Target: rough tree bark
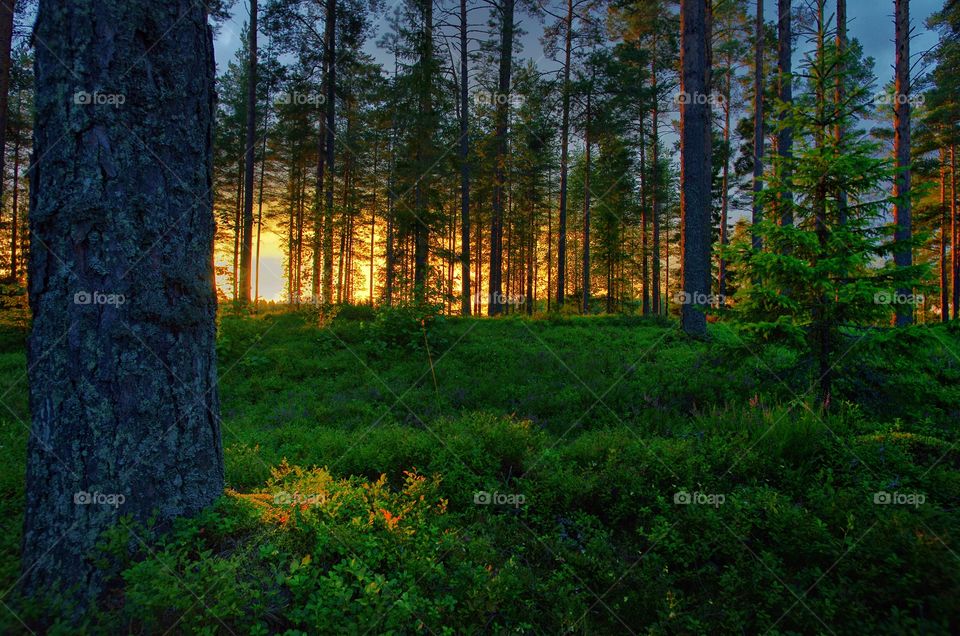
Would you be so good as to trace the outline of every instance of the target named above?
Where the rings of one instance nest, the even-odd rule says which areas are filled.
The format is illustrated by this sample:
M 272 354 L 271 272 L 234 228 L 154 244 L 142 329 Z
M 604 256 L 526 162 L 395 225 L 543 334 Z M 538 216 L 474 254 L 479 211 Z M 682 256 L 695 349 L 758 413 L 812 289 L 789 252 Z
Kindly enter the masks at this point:
M 81 585 L 81 595 L 99 593 L 100 575 L 88 557 L 98 535 L 125 514 L 143 521 L 156 512 L 161 521 L 199 511 L 223 493 L 223 471 L 215 358 L 214 221 L 212 210 L 212 131 L 215 97 L 213 45 L 204 5 L 190 0 L 40 0 L 35 35 L 44 45 L 36 48 L 36 156 L 44 158 L 32 170 L 30 229 L 44 249 L 31 250 L 29 296 L 34 319 L 28 350 L 32 427 L 29 442 L 23 556 L 24 584 L 28 590 L 48 589 L 56 583 Z
M 710 292 L 711 186 L 711 157 L 712 151 L 709 107 L 706 97 L 709 89 L 708 14 L 707 0 L 681 0 L 680 8 L 681 30 L 681 93 L 692 97 L 680 104 L 681 126 L 681 193 L 683 276 L 682 284 L 685 300 L 681 310 L 681 325 L 686 334 L 696 337 L 706 337 L 706 314 L 696 305 L 703 304 Z

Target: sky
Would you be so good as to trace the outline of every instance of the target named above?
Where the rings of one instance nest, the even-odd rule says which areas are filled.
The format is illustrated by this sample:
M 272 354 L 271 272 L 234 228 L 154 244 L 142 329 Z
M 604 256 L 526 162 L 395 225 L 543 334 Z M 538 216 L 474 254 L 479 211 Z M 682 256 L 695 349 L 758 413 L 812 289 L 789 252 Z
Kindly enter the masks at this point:
M 892 80 L 894 59 L 894 31 L 893 14 L 894 0 L 847 0 L 849 34 L 862 43 L 866 55 L 875 59 L 875 68 L 878 89 Z M 281 300 L 285 293 L 282 243 L 279 235 L 265 231 L 261 253 L 260 296 L 270 300 Z M 218 71 L 222 72 L 241 46 L 241 35 L 248 18 L 248 0 L 238 0 L 230 20 L 222 25 L 214 42 Z M 914 35 L 911 44 L 911 52 L 916 64 L 915 73 L 923 71 L 923 64 L 917 62 L 923 53 L 935 46 L 937 39 L 936 33 L 925 29 L 927 18 L 943 6 L 944 0 L 911 0 L 910 6 Z M 520 26 L 526 32 L 520 43 L 521 49 L 517 59 L 535 59 L 543 69 L 551 69 L 554 65 L 544 58 L 539 39 L 543 27 L 539 21 L 521 13 L 519 17 Z M 388 65 L 389 59 L 375 44 L 387 29 L 386 18 L 402 0 L 387 0 L 386 9 L 378 12 L 377 33 L 365 44 L 365 50 L 381 63 Z M 764 17 L 769 22 L 777 16 L 777 0 L 764 0 Z M 803 48 L 802 41 L 795 49 L 795 66 Z M 486 21 L 478 10 L 475 20 Z M 805 0 L 794 0 L 795 6 Z M 358 299 L 363 295 L 358 292 Z

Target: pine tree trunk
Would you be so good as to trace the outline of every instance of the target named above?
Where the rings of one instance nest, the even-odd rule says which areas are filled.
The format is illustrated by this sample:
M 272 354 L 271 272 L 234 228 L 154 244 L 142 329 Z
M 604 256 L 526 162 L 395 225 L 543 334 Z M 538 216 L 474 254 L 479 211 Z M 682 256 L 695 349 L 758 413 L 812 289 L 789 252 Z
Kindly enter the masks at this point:
M 680 105 L 681 125 L 681 152 L 682 276 L 682 283 L 685 299 L 681 312 L 681 325 L 686 334 L 696 337 L 706 337 L 706 314 L 697 306 L 710 294 L 711 180 L 711 138 L 709 106 L 706 99 L 709 88 L 709 65 L 708 0 L 681 0 L 681 93 L 692 97 Z
M 778 25 L 778 66 L 779 100 L 786 105 L 792 103 L 792 29 L 791 0 L 779 0 Z M 790 162 L 792 158 L 793 130 L 788 126 L 783 126 L 777 136 L 777 152 L 783 183 L 790 184 Z M 779 223 L 784 226 L 792 226 L 794 222 L 793 207 L 793 194 L 789 188 L 781 194 L 779 202 Z M 788 116 L 785 112 L 780 116 L 784 118 Z
M 940 161 L 940 169 L 939 174 L 941 218 L 940 228 L 941 234 L 939 261 L 941 322 L 948 322 L 950 315 L 949 275 L 947 255 L 949 239 L 949 211 L 946 198 L 946 149 L 941 147 L 939 151 Z
M 325 97 L 326 115 L 326 133 L 325 148 L 326 152 L 325 169 L 328 181 L 325 189 L 326 203 L 324 216 L 323 239 L 323 287 L 324 303 L 331 303 L 333 296 L 333 228 L 334 198 L 336 122 L 337 56 L 336 28 L 337 12 L 336 0 L 326 0 L 325 49 L 324 64 L 326 69 L 325 78 L 327 92 Z
M 755 41 L 754 46 L 754 102 L 753 107 L 754 113 L 753 148 L 753 189 L 754 197 L 752 209 L 752 223 L 754 228 L 763 220 L 763 210 L 759 200 L 759 196 L 763 189 L 764 126 L 763 63 L 764 26 L 763 15 L 763 0 L 757 0 L 756 7 Z M 761 234 L 754 229 L 752 233 L 752 246 L 754 250 L 761 250 L 763 245 Z
M 656 60 L 657 37 L 654 37 L 653 54 L 651 61 L 651 75 L 653 100 L 651 136 L 651 146 L 652 181 L 651 190 L 652 227 L 652 296 L 653 314 L 658 315 L 664 313 L 662 306 L 661 273 L 661 230 L 660 199 L 661 175 L 659 157 L 659 95 Z
M 569 147 L 570 113 L 570 83 L 572 44 L 573 0 L 567 0 L 567 8 L 565 42 L 565 58 L 563 70 L 562 101 L 561 146 L 559 209 L 557 285 L 557 306 L 561 308 L 565 300 L 567 253 L 567 203 Z
M 839 56 L 846 55 L 847 43 L 847 19 L 846 0 L 837 0 L 836 7 L 836 34 L 835 43 Z M 842 57 L 838 63 L 836 84 L 835 91 L 836 115 L 839 122 L 843 113 L 846 96 L 845 85 L 846 77 L 845 66 Z M 838 221 L 841 226 L 847 225 L 848 205 L 847 192 L 842 190 L 837 194 Z M 835 127 L 835 139 L 838 150 L 842 153 L 845 132 L 841 124 L 837 123 Z
M 498 93 L 496 97 L 496 124 L 495 137 L 496 149 L 494 164 L 493 212 L 491 222 L 490 279 L 490 296 L 488 308 L 489 315 L 496 315 L 504 312 L 503 283 L 503 247 L 507 149 L 507 136 L 509 120 L 511 79 L 513 52 L 515 0 L 501 0 L 500 9 L 502 18 L 499 69 Z
M 591 161 L 591 139 L 590 135 L 591 117 L 591 92 L 589 88 L 587 92 L 586 111 L 585 145 L 584 207 L 583 248 L 583 282 L 582 311 L 585 315 L 589 313 L 591 283 L 590 278 L 590 240 L 591 202 L 590 183 Z
M 5 153 L 7 137 L 9 94 L 11 67 L 11 58 L 12 44 L 16 6 L 16 0 L 0 0 L 0 177 L 5 176 Z M 0 201 L 3 197 L 4 179 L 0 178 Z M 15 259 L 11 258 L 11 270 L 14 269 Z
M 910 91 L 910 45 L 909 0 L 895 0 L 895 42 L 896 50 L 895 73 L 894 134 L 894 151 L 897 173 L 894 179 L 894 197 L 896 201 L 894 208 L 895 240 L 894 263 L 899 268 L 907 268 L 913 265 L 912 249 L 908 242 L 912 239 L 910 154 L 911 150 L 911 139 L 910 122 L 911 116 Z M 895 323 L 899 328 L 913 323 L 913 311 L 909 304 L 898 302 L 895 306 Z M 900 298 L 907 297 L 912 291 L 908 288 L 902 288 L 897 291 Z
M 216 295 L 213 265 L 212 136 L 215 97 L 213 45 L 204 5 L 185 0 L 158 3 L 146 0 L 40 0 L 35 34 L 45 45 L 36 49 L 36 122 L 34 152 L 43 159 L 32 170 L 30 232 L 47 247 L 30 254 L 30 304 L 35 318 L 28 348 L 30 401 L 33 423 L 29 442 L 22 564 L 26 589 L 50 591 L 53 583 L 80 584 L 83 595 L 99 594 L 102 575 L 88 558 L 100 533 L 126 514 L 141 522 L 156 513 L 162 525 L 172 518 L 197 512 L 223 494 L 223 473 L 215 350 Z M 96 90 L 123 99 L 117 106 L 86 103 L 78 97 Z M 74 142 L 59 143 L 65 134 Z
M 243 230 L 242 234 L 243 242 L 240 263 L 241 282 L 240 287 L 240 302 L 248 305 L 251 300 L 251 273 L 253 241 L 255 160 L 257 88 L 257 28 L 258 0 L 249 0 L 250 21 L 249 26 L 249 51 L 246 106 L 245 168 L 244 187 Z
M 471 315 L 470 239 L 470 189 L 469 138 L 469 85 L 467 0 L 460 0 L 460 96 L 461 106 L 460 131 L 461 189 L 461 253 L 460 257 L 461 267 L 461 313 L 465 316 Z

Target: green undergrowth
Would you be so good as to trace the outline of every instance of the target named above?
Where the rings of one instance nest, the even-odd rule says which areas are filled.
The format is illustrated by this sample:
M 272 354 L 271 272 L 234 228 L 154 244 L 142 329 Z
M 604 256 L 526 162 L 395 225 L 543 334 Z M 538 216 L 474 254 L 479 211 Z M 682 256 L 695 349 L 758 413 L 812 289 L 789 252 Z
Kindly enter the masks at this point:
M 916 328 L 895 337 L 884 331 L 844 334 L 849 348 L 837 367 L 836 390 L 829 415 L 811 403 L 811 363 L 801 351 L 755 343 L 725 324 L 713 324 L 709 343 L 691 343 L 666 324 L 630 317 L 477 320 L 425 317 L 409 310 L 373 313 L 357 309 L 319 323 L 308 313 L 221 318 L 219 352 L 228 493 L 211 509 L 164 532 L 126 518 L 104 538 L 101 562 L 111 576 L 110 592 L 84 625 L 53 624 L 44 599 L 3 599 L 31 629 L 54 633 L 445 634 L 956 633 L 960 628 L 960 572 L 957 506 L 960 501 L 958 334 L 948 327 Z M 3 578 L 9 588 L 16 580 L 25 433 L 10 415 L 0 442 L 12 458 L 0 480 L 4 493 Z M 17 384 L 3 400 L 27 422 L 25 388 Z M 0 353 L 0 372 L 13 383 L 22 353 Z M 0 621 L 3 632 L 26 631 L 8 612 Z

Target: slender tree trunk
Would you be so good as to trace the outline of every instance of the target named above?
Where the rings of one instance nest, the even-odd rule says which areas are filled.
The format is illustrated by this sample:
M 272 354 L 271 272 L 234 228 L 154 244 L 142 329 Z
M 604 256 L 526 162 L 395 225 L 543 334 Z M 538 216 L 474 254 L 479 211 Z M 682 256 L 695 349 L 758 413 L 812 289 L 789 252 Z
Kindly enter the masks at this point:
M 559 218 L 558 241 L 557 292 L 557 307 L 562 307 L 565 299 L 567 252 L 567 202 L 570 118 L 570 85 L 572 42 L 573 0 L 567 0 L 567 10 L 565 40 L 565 54 L 563 72 L 562 95 L 561 153 L 560 168 Z
M 764 130 L 764 94 L 763 81 L 764 59 L 764 37 L 763 0 L 756 0 L 756 15 L 754 51 L 754 81 L 753 114 L 754 118 L 753 141 L 753 191 L 754 195 L 752 209 L 752 246 L 754 250 L 761 250 L 763 246 L 762 238 L 756 227 L 763 219 L 763 209 L 759 200 L 759 196 L 763 189 Z
M 591 283 L 590 278 L 590 226 L 591 200 L 590 183 L 591 161 L 591 138 L 590 134 L 591 118 L 591 90 L 587 89 L 585 139 L 585 166 L 584 189 L 584 216 L 583 239 L 583 284 L 582 311 L 585 315 L 589 313 Z
M 640 194 L 641 216 L 641 253 L 642 263 L 641 267 L 642 287 L 642 312 L 643 316 L 649 316 L 651 311 L 650 300 L 650 284 L 649 263 L 650 259 L 648 241 L 649 210 L 647 205 L 648 173 L 646 167 L 646 158 L 645 148 L 646 144 L 644 126 L 644 118 L 641 114 L 640 121 Z
M 730 132 L 732 79 L 733 69 L 732 52 L 727 52 L 725 73 L 726 77 L 723 108 L 724 112 L 723 145 L 724 149 L 724 162 L 722 167 L 721 204 L 721 213 L 719 239 L 721 246 L 718 267 L 718 291 L 721 304 L 725 304 L 727 276 L 727 269 L 724 251 L 729 243 L 728 233 L 729 199 Z
M 35 156 L 56 152 L 56 160 L 38 162 L 31 171 L 31 235 L 50 248 L 30 251 L 29 297 L 34 319 L 28 349 L 30 404 L 33 420 L 28 449 L 22 565 L 26 592 L 52 591 L 56 584 L 80 586 L 78 594 L 89 599 L 101 593 L 104 573 L 90 556 L 101 533 L 128 515 L 141 523 L 156 515 L 161 529 L 173 518 L 199 511 L 222 495 L 224 482 L 215 354 L 216 316 L 212 175 L 215 74 L 212 38 L 203 4 L 182 0 L 170 4 L 139 0 L 40 0 L 36 24 L 36 95 Z M 125 105 L 108 109 L 63 98 L 101 85 L 126 98 Z M 177 187 L 157 188 L 157 157 L 163 157 L 167 170 L 177 176 Z M 66 128 L 76 131 L 77 143 L 59 144 Z M 136 74 L 116 60 L 139 60 Z
M 507 135 L 510 111 L 510 98 L 513 49 L 515 0 L 501 0 L 499 7 L 501 14 L 501 34 L 498 91 L 496 102 L 496 129 L 495 133 L 496 149 L 494 169 L 495 173 L 493 196 L 493 211 L 491 221 L 490 279 L 489 288 L 490 294 L 488 312 L 491 316 L 503 313 L 504 309 L 503 286 L 503 247 L 506 169 L 507 153 Z
M 813 314 L 814 330 L 817 338 L 819 369 L 818 381 L 819 387 L 819 401 L 826 408 L 830 406 L 832 386 L 832 366 L 830 362 L 832 346 L 833 319 L 829 311 L 831 300 L 825 293 L 821 293 Z M 813 264 L 829 256 L 828 251 L 829 233 L 827 215 L 827 205 L 828 187 L 825 174 L 819 174 L 812 202 L 814 217 L 814 227 L 818 242 L 818 252 Z M 826 74 L 825 45 L 825 36 L 826 26 L 824 10 L 826 0 L 816 0 L 817 14 L 816 62 L 820 70 L 819 74 L 821 78 Z M 828 111 L 825 80 L 816 80 L 815 113 L 816 121 L 825 121 Z M 815 129 L 814 140 L 816 148 L 821 151 L 824 146 L 827 130 L 823 127 Z
M 847 45 L 847 15 L 846 0 L 836 0 L 836 34 L 835 43 L 839 57 L 835 89 L 836 115 L 838 121 L 835 127 L 835 135 L 836 145 L 839 153 L 843 154 L 845 132 L 840 120 L 843 114 L 845 97 L 845 66 L 843 57 L 846 53 Z M 837 193 L 838 221 L 841 226 L 846 226 L 848 218 L 848 197 L 845 189 Z
M 778 78 L 779 100 L 786 105 L 792 103 L 792 31 L 791 0 L 779 0 L 778 25 Z M 777 152 L 783 183 L 788 184 L 786 191 L 781 194 L 779 200 L 779 221 L 782 226 L 792 226 L 794 222 L 792 191 L 790 187 L 793 135 L 792 127 L 783 125 L 777 136 Z M 789 116 L 785 111 L 780 117 L 784 119 Z
M 20 157 L 23 128 L 19 123 L 22 112 L 22 94 L 18 91 L 17 98 L 18 127 L 15 133 L 13 186 L 11 228 L 11 280 L 15 282 L 19 281 L 19 273 L 20 267 L 18 257 L 18 247 L 20 218 L 19 211 L 19 192 L 21 159 Z
M 957 252 L 960 245 L 960 219 L 958 213 L 956 179 L 956 144 L 950 147 L 951 171 L 951 196 L 952 238 L 951 254 L 952 264 L 952 288 L 953 310 L 952 316 L 955 321 L 960 316 L 960 253 Z
M 260 266 L 261 264 L 261 241 L 264 197 L 265 175 L 266 166 L 269 108 L 265 111 L 264 121 L 260 177 L 259 181 L 258 208 L 256 224 L 257 228 L 254 282 L 254 293 L 253 300 L 255 310 L 258 304 L 259 298 Z
M 686 302 L 682 305 L 681 322 L 684 331 L 691 336 L 706 337 L 706 315 L 697 305 L 710 294 L 710 276 L 711 138 L 709 106 L 705 98 L 710 85 L 708 15 L 708 0 L 681 0 L 680 8 L 681 30 L 681 91 L 693 98 L 680 105 L 681 125 L 681 199 L 683 260 L 682 265 L 682 283 Z
M 652 292 L 653 314 L 658 315 L 664 313 L 663 309 L 661 283 L 661 220 L 660 209 L 661 175 L 659 157 L 659 95 L 656 58 L 657 38 L 654 36 L 653 53 L 651 60 L 651 76 L 653 99 L 651 134 L 651 159 L 652 167 L 651 190 L 652 228 Z
M 249 304 L 251 300 L 251 277 L 253 225 L 254 219 L 253 211 L 255 190 L 254 186 L 255 172 L 256 118 L 257 94 L 258 40 L 257 36 L 258 24 L 258 0 L 249 0 L 249 10 L 250 14 L 248 46 L 249 50 L 246 104 L 245 171 L 244 183 L 243 242 L 240 263 L 241 282 L 240 287 L 240 301 L 244 304 Z
M 939 151 L 940 159 L 940 166 L 939 177 L 940 181 L 941 233 L 939 262 L 940 284 L 940 296 L 941 318 L 942 322 L 948 322 L 950 315 L 949 276 L 947 253 L 947 247 L 950 242 L 949 210 L 946 197 L 946 149 L 941 147 Z
M 553 242 L 552 205 L 552 172 L 548 170 L 548 183 L 547 210 L 547 261 L 546 266 L 547 282 L 545 298 L 546 302 L 546 309 L 548 313 L 551 311 L 552 295 L 552 280 L 553 254 L 552 250 Z
M 323 232 L 323 288 L 324 302 L 330 304 L 333 298 L 333 230 L 336 140 L 336 136 L 337 46 L 336 36 L 337 0 L 326 0 L 325 12 L 326 16 L 324 64 L 326 69 L 325 78 L 327 92 L 325 97 L 326 113 L 326 134 L 325 147 L 326 153 L 325 170 L 327 174 L 327 185 L 325 189 L 326 201 Z
M 16 0 L 0 0 L 0 177 L 5 173 L 5 151 L 7 138 L 9 94 L 10 80 L 12 60 L 11 56 L 15 14 L 16 10 Z M 0 178 L 0 200 L 3 198 L 4 179 Z M 11 258 L 11 270 L 16 262 Z
M 895 41 L 896 51 L 895 74 L 894 135 L 894 150 L 897 173 L 895 177 L 893 197 L 897 200 L 894 207 L 895 241 L 894 262 L 898 268 L 907 268 L 913 265 L 912 248 L 909 244 L 912 238 L 910 153 L 911 149 L 910 121 L 911 115 L 910 92 L 910 33 L 909 0 L 895 0 Z M 895 324 L 899 327 L 913 324 L 913 311 L 911 305 L 899 301 L 895 306 L 896 313 Z M 904 298 L 911 293 L 910 288 L 900 288 L 897 295 Z
M 239 300 L 240 276 L 240 259 L 242 227 L 242 217 L 244 170 L 244 162 L 242 158 L 238 160 L 237 190 L 236 195 L 234 223 L 233 270 L 233 301 Z
M 461 285 L 461 314 L 468 317 L 471 313 L 470 239 L 470 196 L 469 129 L 470 115 L 469 100 L 468 27 L 467 0 L 460 0 L 460 95 L 461 107 L 460 130 L 461 190 Z
M 415 188 L 416 211 L 414 239 L 414 295 L 417 302 L 423 302 L 427 296 L 429 261 L 429 245 L 430 227 L 427 223 L 429 182 L 427 173 L 418 178 Z M 422 118 L 432 123 L 433 108 L 431 86 L 434 60 L 433 37 L 433 0 L 422 0 L 423 22 L 423 48 L 420 61 L 422 75 L 420 79 L 419 112 Z M 417 141 L 417 165 L 430 165 L 433 159 L 428 137 L 433 134 L 433 130 L 426 131 L 420 130 L 421 137 Z

